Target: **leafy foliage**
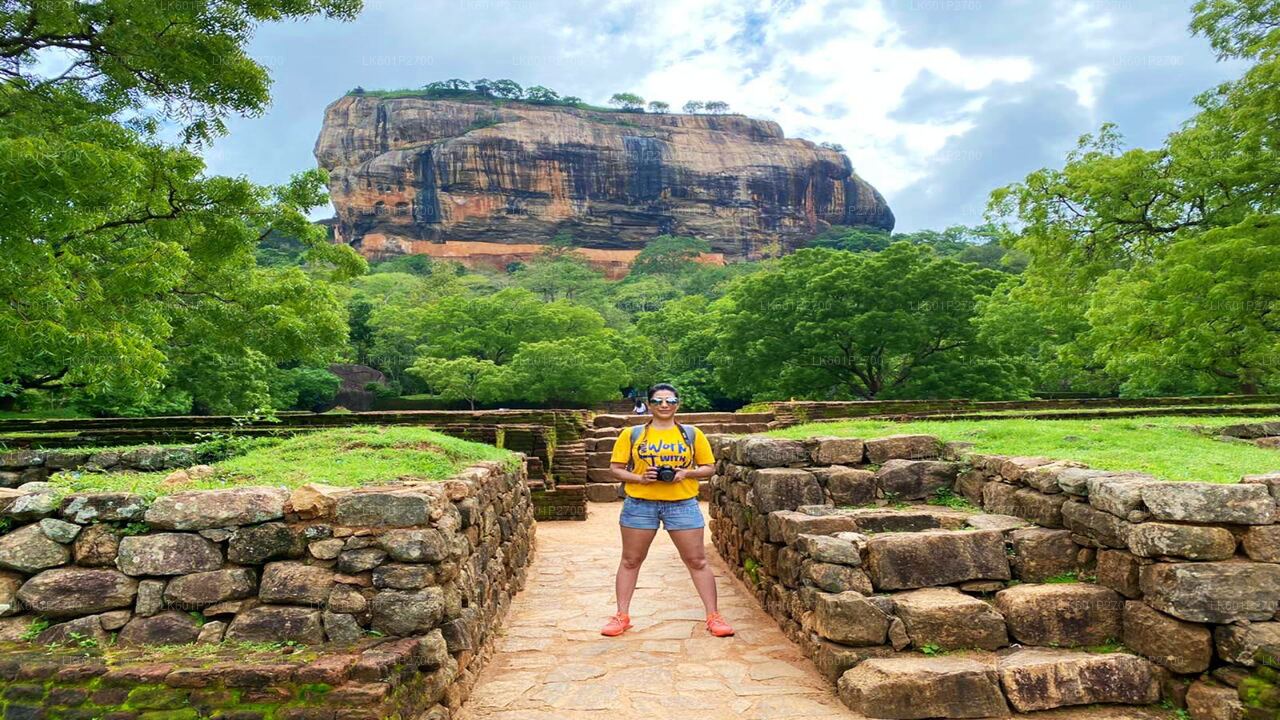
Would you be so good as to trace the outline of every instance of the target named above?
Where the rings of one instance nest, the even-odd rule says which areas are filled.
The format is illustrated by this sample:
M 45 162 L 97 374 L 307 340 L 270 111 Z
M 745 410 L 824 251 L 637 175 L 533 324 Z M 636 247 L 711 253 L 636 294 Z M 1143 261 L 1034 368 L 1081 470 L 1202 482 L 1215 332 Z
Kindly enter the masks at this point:
M 775 399 L 795 396 L 839 399 L 903 397 L 999 397 L 1018 392 L 1018 379 L 979 344 L 972 324 L 978 299 L 992 291 L 1000 274 L 936 257 L 927 249 L 900 242 L 877 254 L 857 254 L 821 249 L 803 249 L 777 262 L 772 268 L 737 281 L 722 301 L 720 344 L 713 358 L 727 383 L 753 389 L 752 399 Z

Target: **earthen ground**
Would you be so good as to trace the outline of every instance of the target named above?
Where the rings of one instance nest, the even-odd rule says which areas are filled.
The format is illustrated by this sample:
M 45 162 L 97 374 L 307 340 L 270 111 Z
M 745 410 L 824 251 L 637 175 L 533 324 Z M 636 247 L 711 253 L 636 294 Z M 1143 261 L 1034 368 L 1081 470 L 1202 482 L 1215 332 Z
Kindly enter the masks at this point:
M 479 677 L 473 694 L 461 712 L 462 720 L 618 720 L 672 718 L 695 720 L 860 720 L 862 716 L 845 708 L 829 685 L 733 575 L 708 541 L 707 556 L 717 577 L 721 612 L 736 627 L 735 637 L 712 638 L 703 627 L 704 613 L 685 568 L 664 531 L 659 533 L 642 568 L 631 612 L 634 628 L 617 638 L 602 637 L 598 631 L 615 609 L 613 584 L 620 548 L 617 524 L 621 503 L 591 504 L 587 522 L 539 522 L 536 557 L 525 589 L 517 596 L 497 640 L 496 652 Z M 1170 712 L 1144 708 L 1118 707 L 1061 710 L 1020 716 L 1040 720 L 1153 720 L 1173 717 Z

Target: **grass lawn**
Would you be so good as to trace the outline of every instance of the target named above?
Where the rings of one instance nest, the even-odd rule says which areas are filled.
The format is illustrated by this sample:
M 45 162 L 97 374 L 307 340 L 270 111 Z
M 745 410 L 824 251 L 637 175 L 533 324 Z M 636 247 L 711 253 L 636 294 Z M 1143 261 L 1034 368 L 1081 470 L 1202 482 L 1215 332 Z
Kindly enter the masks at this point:
M 955 421 L 927 420 L 904 422 L 856 420 L 804 424 L 767 433 L 771 435 L 792 438 L 828 435 L 868 438 L 901 433 L 922 433 L 935 435 L 945 441 L 972 442 L 974 452 L 999 454 L 1041 456 L 1082 462 L 1097 469 L 1141 471 L 1173 481 L 1237 482 L 1242 475 L 1280 471 L 1280 451 L 1259 448 L 1246 444 L 1220 441 L 1187 428 L 1191 426 L 1219 427 L 1236 423 L 1280 419 L 1255 417 L 1170 416 L 1121 419 L 1060 420 L 1011 419 L 1007 420 Z
M 215 464 L 215 475 L 179 484 L 164 484 L 169 471 L 153 473 L 93 473 L 71 472 L 55 475 L 50 481 L 67 491 L 129 491 L 151 496 L 196 489 L 216 489 L 248 485 L 297 486 L 310 482 L 339 486 L 356 486 L 404 479 L 440 480 L 479 460 L 496 460 L 514 463 L 516 455 L 507 450 L 455 438 L 421 427 L 375 426 L 357 426 L 296 435 L 277 442 L 268 442 L 243 454 Z

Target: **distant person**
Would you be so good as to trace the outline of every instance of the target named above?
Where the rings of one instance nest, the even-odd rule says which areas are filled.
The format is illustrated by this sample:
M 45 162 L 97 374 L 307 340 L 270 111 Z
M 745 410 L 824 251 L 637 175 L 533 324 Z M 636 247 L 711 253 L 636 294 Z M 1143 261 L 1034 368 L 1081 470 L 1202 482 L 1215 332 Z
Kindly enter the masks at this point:
M 675 386 L 660 382 L 648 389 L 650 417 L 644 424 L 623 429 L 613 447 L 610 466 L 615 477 L 624 483 L 625 496 L 620 517 L 622 554 L 615 580 L 617 611 L 600 632 L 607 636 L 618 636 L 630 628 L 629 605 L 636 586 L 640 567 L 660 526 L 664 527 L 687 568 L 705 609 L 707 630 L 718 638 L 733 635 L 734 630 L 718 611 L 715 578 L 707 563 L 704 541 L 705 522 L 698 500 L 699 480 L 713 476 L 715 459 L 708 441 L 701 429 L 674 421 L 679 401 Z
M 647 413 L 648 409 L 643 399 L 637 396 L 635 400 L 633 411 L 635 415 L 643 415 Z

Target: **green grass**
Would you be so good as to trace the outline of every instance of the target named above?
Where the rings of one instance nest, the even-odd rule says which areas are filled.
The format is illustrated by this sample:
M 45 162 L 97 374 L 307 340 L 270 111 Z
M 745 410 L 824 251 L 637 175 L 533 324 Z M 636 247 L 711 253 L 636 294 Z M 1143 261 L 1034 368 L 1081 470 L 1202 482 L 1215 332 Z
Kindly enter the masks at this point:
M 1140 471 L 1171 481 L 1238 482 L 1241 475 L 1280 471 L 1280 452 L 1240 443 L 1224 442 L 1194 431 L 1187 426 L 1219 427 L 1235 423 L 1274 420 L 1278 417 L 1171 416 L 1121 419 L 1057 420 L 1010 419 L 1006 420 L 924 420 L 899 423 L 890 421 L 856 420 L 804 424 L 769 432 L 773 436 L 796 438 L 824 435 L 870 438 L 892 434 L 915 433 L 933 434 L 945 441 L 973 442 L 972 452 L 1038 456 L 1078 461 L 1097 469 Z
M 170 472 L 146 473 L 94 473 L 72 472 L 55 475 L 51 480 L 64 491 L 131 491 L 150 496 L 195 489 L 215 489 L 252 485 L 279 485 L 294 487 L 310 482 L 349 487 L 399 480 L 438 480 L 448 477 L 477 460 L 517 461 L 514 453 L 491 446 L 462 440 L 420 427 L 358 426 L 297 435 L 270 446 L 256 448 L 245 454 L 215 464 L 216 475 L 178 485 L 165 486 L 164 479 Z

